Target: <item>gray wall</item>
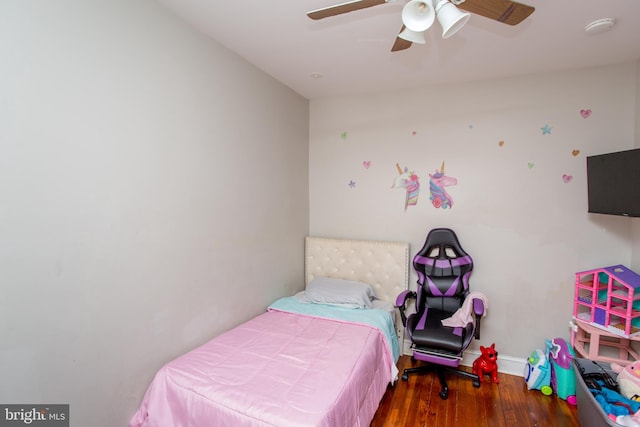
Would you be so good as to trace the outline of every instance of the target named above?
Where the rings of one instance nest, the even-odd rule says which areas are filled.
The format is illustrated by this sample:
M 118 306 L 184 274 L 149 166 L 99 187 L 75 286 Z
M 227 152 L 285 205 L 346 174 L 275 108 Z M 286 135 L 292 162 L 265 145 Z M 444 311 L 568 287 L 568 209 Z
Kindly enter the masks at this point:
M 134 413 L 154 373 L 163 363 L 262 311 L 274 298 L 297 291 L 303 284 L 303 238 L 308 232 L 308 101 L 225 49 L 192 30 L 154 1 L 104 0 L 9 0 L 0 2 L 0 310 L 0 403 L 70 403 L 72 426 L 124 426 Z

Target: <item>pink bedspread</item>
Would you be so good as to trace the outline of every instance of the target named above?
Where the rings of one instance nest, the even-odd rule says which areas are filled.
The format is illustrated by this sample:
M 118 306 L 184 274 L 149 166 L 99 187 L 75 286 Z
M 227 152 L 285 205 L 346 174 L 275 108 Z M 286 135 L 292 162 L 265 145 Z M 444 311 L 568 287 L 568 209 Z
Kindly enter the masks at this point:
M 233 427 L 250 426 L 329 426 L 340 427 L 369 425 L 388 384 L 392 380 L 389 367 L 393 362 L 384 334 L 374 327 L 271 310 L 259 316 L 165 365 L 156 375 L 145 396 L 139 409 L 130 422 L 130 427 L 225 426 Z

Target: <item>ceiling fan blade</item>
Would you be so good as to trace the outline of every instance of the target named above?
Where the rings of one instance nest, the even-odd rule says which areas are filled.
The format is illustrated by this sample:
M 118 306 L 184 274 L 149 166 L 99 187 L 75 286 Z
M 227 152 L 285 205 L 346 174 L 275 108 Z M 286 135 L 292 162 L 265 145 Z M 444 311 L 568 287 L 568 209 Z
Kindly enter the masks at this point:
M 391 49 L 392 52 L 394 52 L 407 49 L 412 46 L 412 42 L 409 41 L 404 39 L 397 36 L 395 40 L 394 44 Z M 400 33 L 406 28 L 403 24 L 399 32 Z
M 312 19 L 316 20 L 341 14 L 374 6 L 386 3 L 388 0 L 354 0 L 332 6 L 308 12 L 307 16 Z
M 457 5 L 458 8 L 466 11 L 486 17 L 490 19 L 510 25 L 517 25 L 534 12 L 535 8 L 525 4 L 509 0 L 463 0 L 463 2 Z

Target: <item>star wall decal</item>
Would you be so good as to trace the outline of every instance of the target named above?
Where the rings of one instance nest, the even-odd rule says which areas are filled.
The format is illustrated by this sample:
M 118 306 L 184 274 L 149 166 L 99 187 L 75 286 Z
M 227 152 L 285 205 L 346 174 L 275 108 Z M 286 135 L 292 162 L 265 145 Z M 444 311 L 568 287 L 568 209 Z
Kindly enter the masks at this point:
M 542 132 L 543 135 L 547 134 L 551 134 L 552 127 L 551 127 L 547 124 L 545 124 L 545 126 L 541 128 Z

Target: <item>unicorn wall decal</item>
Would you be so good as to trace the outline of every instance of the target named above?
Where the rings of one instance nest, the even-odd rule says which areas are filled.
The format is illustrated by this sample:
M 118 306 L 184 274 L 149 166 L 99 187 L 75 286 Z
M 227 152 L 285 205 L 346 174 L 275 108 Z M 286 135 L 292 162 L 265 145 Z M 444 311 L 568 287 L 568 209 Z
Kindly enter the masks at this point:
M 440 171 L 436 170 L 434 174 L 429 174 L 430 180 L 429 184 L 430 190 L 430 199 L 434 207 L 444 209 L 453 207 L 453 200 L 449 194 L 445 191 L 445 187 L 452 186 L 457 184 L 457 179 L 455 178 L 446 176 L 444 171 L 445 163 L 443 160 Z
M 403 188 L 406 190 L 405 207 L 405 212 L 408 206 L 414 206 L 417 204 L 420 188 L 419 177 L 412 171 L 411 171 L 405 166 L 404 171 L 397 163 L 396 165 L 399 175 L 399 176 L 395 178 L 391 188 Z

